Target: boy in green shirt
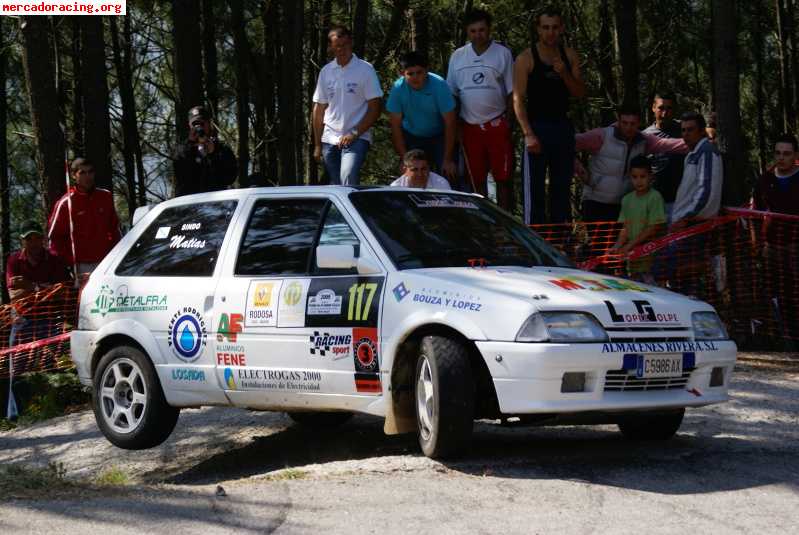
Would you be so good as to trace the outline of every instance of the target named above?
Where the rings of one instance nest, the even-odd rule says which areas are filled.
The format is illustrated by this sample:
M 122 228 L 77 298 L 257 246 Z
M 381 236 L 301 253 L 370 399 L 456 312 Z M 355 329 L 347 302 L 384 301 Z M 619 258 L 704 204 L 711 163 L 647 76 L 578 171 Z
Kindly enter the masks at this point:
M 625 224 L 613 249 L 622 254 L 626 254 L 635 247 L 653 239 L 666 222 L 663 198 L 659 192 L 651 188 L 652 174 L 651 164 L 648 159 L 642 156 L 636 156 L 630 163 L 629 173 L 633 188 L 633 191 L 624 196 L 618 221 Z M 652 284 L 656 284 L 651 272 L 653 261 L 652 257 L 645 257 L 628 262 L 628 269 L 630 278 Z

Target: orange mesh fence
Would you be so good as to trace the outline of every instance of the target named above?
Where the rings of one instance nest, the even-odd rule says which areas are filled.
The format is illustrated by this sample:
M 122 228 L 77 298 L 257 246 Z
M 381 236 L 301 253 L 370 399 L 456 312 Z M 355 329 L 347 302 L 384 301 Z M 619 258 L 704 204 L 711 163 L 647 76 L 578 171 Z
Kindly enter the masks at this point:
M 76 326 L 79 290 L 70 285 L 60 284 L 13 302 L 13 304 L 0 306 L 0 379 L 31 372 L 53 371 L 72 367 L 69 352 L 69 332 Z
M 679 231 L 662 235 L 623 254 L 613 249 L 621 229 L 621 224 L 608 222 L 592 223 L 577 222 L 563 225 L 536 225 L 532 228 L 565 253 L 582 268 L 602 273 L 621 276 L 654 283 L 681 293 L 697 297 L 714 305 L 726 323 L 731 335 L 741 344 L 750 347 L 793 348 L 790 344 L 799 339 L 799 282 L 795 281 L 799 256 L 799 217 L 729 207 L 722 215 L 710 220 L 693 221 Z

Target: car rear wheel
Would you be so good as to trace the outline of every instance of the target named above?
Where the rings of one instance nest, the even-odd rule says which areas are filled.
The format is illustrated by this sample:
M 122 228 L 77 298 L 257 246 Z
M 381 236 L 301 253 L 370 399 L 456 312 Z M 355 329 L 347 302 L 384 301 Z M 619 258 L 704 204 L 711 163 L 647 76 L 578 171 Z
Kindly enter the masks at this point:
M 352 418 L 353 414 L 349 412 L 287 412 L 288 415 L 294 422 L 310 429 L 331 429 L 341 426 Z
M 426 336 L 421 341 L 416 365 L 414 392 L 419 443 L 424 454 L 432 458 L 442 458 L 454 456 L 463 451 L 468 445 L 472 434 L 474 411 L 474 386 L 467 348 L 459 340 L 441 336 Z
M 681 425 L 685 412 L 685 408 L 668 412 L 648 413 L 641 413 L 626 415 L 621 418 L 618 422 L 618 426 L 623 435 L 627 438 L 633 440 L 666 440 L 672 438 L 676 433 Z
M 101 431 L 109 441 L 120 448 L 132 450 L 145 449 L 159 445 L 167 439 L 176 425 L 180 410 L 167 404 L 155 370 L 149 359 L 137 348 L 126 346 L 119 346 L 110 350 L 101 359 L 94 373 L 93 404 L 96 420 Z

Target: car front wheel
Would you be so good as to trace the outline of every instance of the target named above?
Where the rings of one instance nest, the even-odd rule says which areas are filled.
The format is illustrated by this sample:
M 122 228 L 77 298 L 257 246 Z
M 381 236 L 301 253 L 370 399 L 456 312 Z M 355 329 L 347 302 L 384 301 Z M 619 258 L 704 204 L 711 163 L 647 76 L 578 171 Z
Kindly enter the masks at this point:
M 126 346 L 118 346 L 107 352 L 101 359 L 95 371 L 93 382 L 93 407 L 99 428 L 109 441 L 120 448 L 132 450 L 145 449 L 159 445 L 167 439 L 175 427 L 179 414 L 179 409 L 169 406 L 166 401 L 153 365 L 147 357 L 137 348 Z
M 686 410 L 683 408 L 674 411 L 653 413 L 640 413 L 625 415 L 618 421 L 618 426 L 623 435 L 627 438 L 633 440 L 666 440 L 672 438 L 676 433 L 681 425 Z
M 468 445 L 472 434 L 474 411 L 474 386 L 467 348 L 460 340 L 439 336 L 426 336 L 421 340 L 415 371 L 415 397 L 418 437 L 421 448 L 425 455 L 432 458 L 451 457 L 463 451 Z

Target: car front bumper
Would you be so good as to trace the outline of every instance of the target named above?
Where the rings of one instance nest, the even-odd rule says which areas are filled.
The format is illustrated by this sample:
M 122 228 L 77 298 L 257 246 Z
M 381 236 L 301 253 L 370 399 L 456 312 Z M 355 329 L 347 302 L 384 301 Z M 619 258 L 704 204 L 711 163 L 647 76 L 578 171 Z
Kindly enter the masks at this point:
M 703 406 L 728 400 L 728 386 L 736 359 L 737 347 L 732 341 L 706 343 L 682 342 L 654 346 L 645 344 L 546 344 L 476 341 L 477 346 L 492 376 L 500 409 L 503 414 L 566 413 L 597 411 L 655 410 L 671 408 Z M 636 381 L 632 370 L 629 384 L 619 389 L 617 380 L 625 366 L 625 355 L 634 354 L 653 353 L 693 355 L 694 368 L 686 371 L 685 379 L 676 381 Z M 564 392 L 564 373 L 585 373 L 584 390 L 579 392 Z M 710 386 L 713 368 L 722 368 L 723 380 L 719 386 Z M 664 382 L 671 385 L 667 388 L 663 387 Z

